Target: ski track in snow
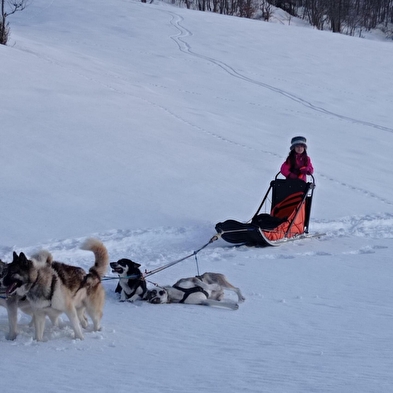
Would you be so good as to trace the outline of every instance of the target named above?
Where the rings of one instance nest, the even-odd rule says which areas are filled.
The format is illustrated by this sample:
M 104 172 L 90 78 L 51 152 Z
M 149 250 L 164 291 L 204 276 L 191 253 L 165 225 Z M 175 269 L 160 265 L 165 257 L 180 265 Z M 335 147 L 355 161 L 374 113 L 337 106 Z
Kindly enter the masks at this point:
M 354 186 L 348 183 L 340 181 L 324 174 L 318 172 L 318 176 L 321 178 L 325 179 L 333 183 L 335 183 L 342 187 L 352 190 L 353 192 L 357 192 L 361 193 L 366 197 L 377 200 L 378 201 L 390 206 L 393 206 L 393 202 L 372 192 L 360 187 Z
M 303 106 L 325 115 L 332 116 L 338 119 L 387 132 L 393 133 L 393 128 L 385 127 L 374 123 L 361 120 L 338 114 L 317 106 L 297 96 L 268 84 L 247 77 L 238 72 L 229 65 L 219 60 L 196 53 L 192 49 L 185 39 L 193 35 L 192 32 L 182 25 L 184 18 L 173 11 L 154 9 L 170 16 L 170 23 L 179 33 L 168 37 L 175 42 L 181 52 L 207 61 L 217 66 L 233 77 L 237 78 L 272 91 L 298 103 Z M 19 49 L 29 53 L 43 60 L 66 70 L 94 83 L 122 95 L 126 95 L 143 101 L 147 104 L 160 109 L 191 128 L 208 135 L 223 142 L 227 143 L 249 150 L 279 158 L 281 158 L 281 155 L 271 151 L 262 149 L 235 141 L 213 132 L 193 123 L 177 114 L 168 108 L 156 103 L 115 87 L 96 78 L 94 78 L 54 59 L 32 51 L 18 45 Z M 367 197 L 371 198 L 390 206 L 393 206 L 393 202 L 370 191 L 333 178 L 319 171 L 318 176 L 353 191 L 362 193 Z M 125 82 L 129 82 L 126 77 L 113 74 L 112 77 Z M 249 104 L 259 106 L 261 104 L 254 103 Z M 194 92 L 186 92 L 190 94 L 198 94 Z M 119 50 L 128 50 L 125 48 L 119 48 Z M 221 98 L 227 100 L 227 98 Z
M 284 96 L 291 100 L 292 100 L 315 111 L 343 120 L 384 131 L 391 133 L 393 133 L 393 128 L 382 126 L 375 123 L 365 121 L 342 115 L 325 109 L 315 105 L 308 101 L 300 97 L 273 86 L 247 77 L 238 72 L 229 65 L 216 59 L 193 52 L 190 45 L 183 40 L 193 34 L 180 23 L 184 21 L 184 18 L 174 12 L 164 11 L 162 12 L 166 12 L 172 16 L 171 23 L 179 32 L 179 34 L 171 37 L 178 46 L 180 51 L 208 61 L 216 65 L 232 76 L 262 87 Z
M 232 76 L 243 80 L 249 83 L 263 87 L 282 95 L 311 109 L 329 116 L 333 116 L 339 119 L 388 132 L 393 132 L 393 128 L 386 127 L 370 122 L 360 120 L 335 113 L 314 105 L 310 102 L 276 87 L 247 77 L 234 70 L 231 66 L 216 59 L 198 54 L 192 51 L 191 47 L 184 39 L 192 35 L 192 32 L 180 24 L 184 21 L 184 18 L 174 12 L 158 10 L 162 12 L 167 13 L 171 16 L 171 25 L 175 27 L 179 32 L 178 34 L 170 37 L 177 45 L 181 52 L 206 60 L 216 65 Z M 160 107 L 173 116 L 192 127 L 210 135 L 217 139 L 246 149 L 255 151 L 277 157 L 281 157 L 280 155 L 271 151 L 263 150 L 233 141 L 218 134 L 206 130 L 183 119 L 168 109 L 168 108 Z M 393 202 L 377 195 L 368 190 L 339 181 L 329 176 L 319 173 L 322 178 L 337 183 L 341 186 L 352 190 L 356 192 L 361 192 L 366 196 L 377 200 L 385 204 L 392 206 Z
M 185 19 L 173 12 L 163 11 L 168 13 L 172 18 L 170 22 L 180 33 L 171 37 L 176 43 L 180 51 L 184 53 L 189 54 L 208 61 L 216 65 L 232 76 L 243 80 L 249 83 L 260 86 L 282 95 L 302 105 L 315 111 L 346 121 L 392 133 L 393 128 L 386 127 L 370 122 L 360 120 L 329 111 L 321 107 L 319 107 L 297 96 L 268 84 L 246 77 L 235 70 L 227 64 L 216 59 L 198 54 L 192 51 L 191 47 L 184 39 L 192 35 L 192 32 L 185 28 L 181 23 Z M 319 173 L 321 177 L 332 182 L 338 183 L 342 187 L 348 188 L 356 192 L 361 192 L 366 196 L 380 201 L 388 205 L 392 206 L 393 202 L 388 200 L 362 188 L 353 186 L 349 184 L 337 180 L 329 176 Z M 247 149 L 254 150 L 277 157 L 282 156 L 272 152 L 253 148 L 227 139 L 215 134 L 208 132 L 211 135 L 226 142 L 234 144 Z M 202 131 L 207 131 L 197 127 Z

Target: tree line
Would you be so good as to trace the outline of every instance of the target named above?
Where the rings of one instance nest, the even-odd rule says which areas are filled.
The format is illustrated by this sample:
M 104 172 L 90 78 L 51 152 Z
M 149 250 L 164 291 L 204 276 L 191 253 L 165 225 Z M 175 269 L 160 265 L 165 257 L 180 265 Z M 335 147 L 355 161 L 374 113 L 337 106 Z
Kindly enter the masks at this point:
M 393 0 L 167 0 L 173 4 L 177 3 L 188 8 L 248 18 L 260 18 L 267 21 L 274 16 L 274 7 L 281 8 L 289 14 L 288 21 L 293 16 L 302 18 L 318 29 L 323 30 L 328 29 L 336 33 L 361 36 L 362 32 L 378 28 L 385 33 L 386 37 L 393 39 Z M 0 0 L 0 44 L 6 44 L 9 37 L 9 28 L 8 17 L 14 13 L 25 9 L 29 0 Z
M 293 16 L 301 18 L 305 20 L 318 29 L 323 30 L 330 30 L 336 33 L 342 33 L 350 35 L 357 35 L 361 36 L 362 32 L 377 28 L 381 29 L 388 37 L 393 39 L 393 0 L 170 0 L 174 5 L 177 1 L 179 5 L 184 5 L 188 8 L 195 9 L 248 18 L 260 18 L 268 21 L 274 14 L 274 7 L 280 8 L 287 12 L 289 17 Z
M 369 30 L 377 28 L 384 30 L 387 34 L 391 34 L 393 19 L 393 0 L 301 0 L 291 1 L 273 0 L 268 2 L 287 11 L 290 15 L 298 16 L 306 20 L 313 26 L 320 30 L 329 29 L 333 32 L 354 35 L 356 32 L 361 33 L 362 30 Z

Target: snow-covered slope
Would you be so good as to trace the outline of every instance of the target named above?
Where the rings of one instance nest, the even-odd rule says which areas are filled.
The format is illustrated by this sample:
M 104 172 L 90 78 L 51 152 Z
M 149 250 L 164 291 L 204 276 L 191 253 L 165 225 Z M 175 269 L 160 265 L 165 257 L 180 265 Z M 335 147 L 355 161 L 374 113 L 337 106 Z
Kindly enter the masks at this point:
M 188 306 L 119 303 L 114 293 L 115 280 L 104 281 L 107 297 L 101 333 L 86 332 L 84 341 L 74 341 L 66 317 L 62 329 L 47 326 L 44 343 L 33 342 L 27 316 L 20 315 L 20 335 L 13 343 L 4 339 L 8 328 L 6 309 L 0 309 L 0 346 L 3 358 L 2 389 L 15 393 L 27 388 L 42 392 L 96 391 L 189 392 L 360 392 L 388 392 L 393 382 L 391 352 L 391 248 L 393 233 L 392 147 L 393 143 L 393 87 L 389 80 L 393 58 L 391 43 L 371 41 L 300 28 L 179 9 L 160 3 L 147 4 L 117 0 L 107 3 L 89 0 L 75 4 L 62 0 L 35 0 L 26 10 L 10 17 L 11 31 L 10 46 L 0 46 L 2 95 L 0 109 L 2 124 L 0 181 L 2 185 L 1 259 L 10 262 L 13 250 L 31 254 L 41 248 L 48 248 L 57 260 L 89 268 L 94 256 L 78 248 L 86 237 L 98 236 L 107 246 L 112 261 L 127 256 L 150 270 L 193 253 L 215 234 L 214 223 L 229 218 L 248 221 L 288 152 L 290 137 L 305 134 L 315 169 L 316 187 L 310 231 L 327 232 L 323 238 L 288 243 L 274 249 L 235 248 L 219 240 L 189 259 L 150 277 L 154 283 L 171 284 L 180 278 L 208 271 L 222 272 L 247 298 L 237 311 Z

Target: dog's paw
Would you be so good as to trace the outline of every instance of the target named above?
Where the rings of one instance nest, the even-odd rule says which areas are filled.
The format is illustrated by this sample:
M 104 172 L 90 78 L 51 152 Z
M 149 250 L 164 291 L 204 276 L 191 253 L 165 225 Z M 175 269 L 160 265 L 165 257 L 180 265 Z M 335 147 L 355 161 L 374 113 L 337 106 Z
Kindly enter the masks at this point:
M 14 341 L 16 339 L 17 335 L 17 333 L 16 333 L 12 332 L 14 333 L 9 333 L 6 335 L 6 339 L 10 341 Z

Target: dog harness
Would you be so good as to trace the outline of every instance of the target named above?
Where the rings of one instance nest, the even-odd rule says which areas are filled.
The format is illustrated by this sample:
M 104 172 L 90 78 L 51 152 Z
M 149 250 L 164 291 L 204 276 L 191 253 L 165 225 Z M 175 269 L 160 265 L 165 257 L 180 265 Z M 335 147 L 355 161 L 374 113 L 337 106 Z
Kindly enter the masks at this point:
M 208 299 L 209 295 L 202 287 L 198 286 L 191 288 L 183 288 L 179 286 L 175 285 L 172 287 L 183 292 L 184 294 L 182 300 L 178 303 L 184 303 L 187 298 L 192 294 L 198 292 L 202 292 Z
M 126 299 L 128 299 L 134 296 L 135 295 L 138 288 L 138 286 L 136 287 L 132 290 L 130 294 L 127 293 L 125 289 L 124 291 L 124 288 L 122 288 L 126 296 Z
M 132 288 L 130 287 L 127 288 L 132 289 L 130 293 L 128 293 L 124 287 L 121 287 L 125 295 L 126 299 L 130 299 L 132 297 L 137 294 L 142 300 L 146 292 L 145 288 L 139 283 L 139 281 L 143 281 L 141 278 L 136 285 L 135 284 Z M 137 293 L 138 288 L 140 288 L 142 289 L 142 293 L 138 294 Z

